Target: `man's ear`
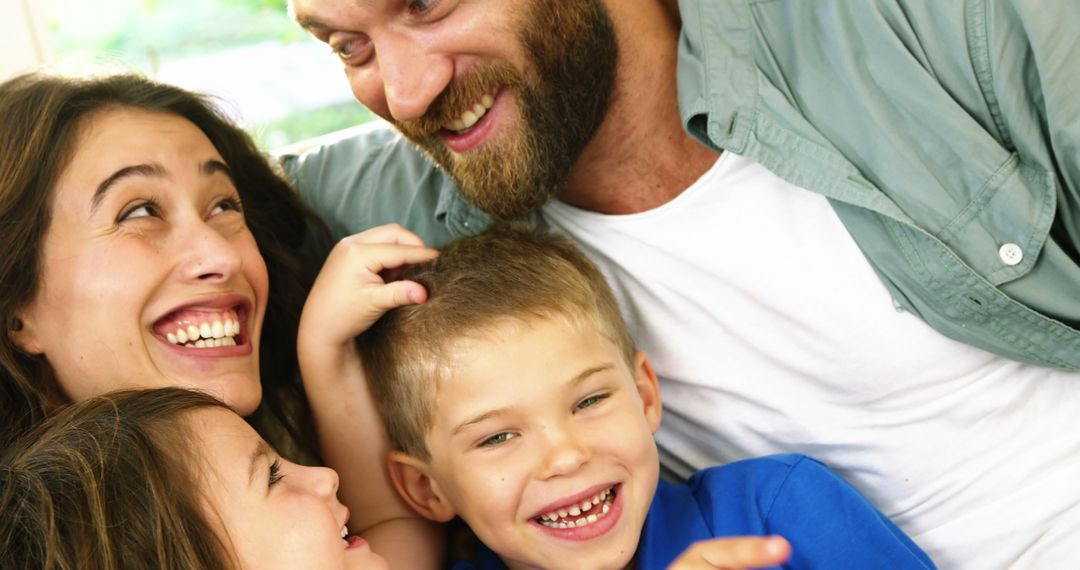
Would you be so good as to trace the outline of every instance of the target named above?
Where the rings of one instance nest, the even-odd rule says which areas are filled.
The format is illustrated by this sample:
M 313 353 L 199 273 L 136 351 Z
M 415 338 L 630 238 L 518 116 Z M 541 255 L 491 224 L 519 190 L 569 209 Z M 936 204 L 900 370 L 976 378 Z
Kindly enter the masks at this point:
M 438 485 L 428 474 L 429 467 L 426 463 L 401 451 L 391 451 L 389 457 L 390 477 L 397 492 L 412 509 L 425 518 L 438 522 L 446 522 L 452 519 L 457 513 L 446 499 Z
M 640 350 L 635 352 L 633 363 L 634 367 L 635 383 L 644 406 L 644 414 L 653 434 L 659 429 L 662 413 L 662 404 L 657 377 L 646 354 Z
M 28 312 L 20 309 L 10 318 L 6 324 L 8 335 L 17 348 L 26 354 L 33 356 L 43 354 L 44 350 L 39 340 L 39 335 L 37 334 L 33 325 L 34 321 L 30 318 Z

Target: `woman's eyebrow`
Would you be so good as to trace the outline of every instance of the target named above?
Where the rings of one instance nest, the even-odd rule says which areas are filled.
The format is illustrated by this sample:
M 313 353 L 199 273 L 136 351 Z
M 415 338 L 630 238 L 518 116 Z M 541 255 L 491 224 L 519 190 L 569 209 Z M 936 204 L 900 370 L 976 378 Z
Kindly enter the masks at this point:
M 136 176 L 155 177 L 161 177 L 165 176 L 165 171 L 163 167 L 157 164 L 139 164 L 121 168 L 108 177 L 99 184 L 91 200 L 91 213 L 96 211 L 108 190 L 119 181 L 125 178 Z
M 99 184 L 91 200 L 91 213 L 96 211 L 108 190 L 119 181 L 123 179 L 136 176 L 155 177 L 165 177 L 167 173 L 164 167 L 158 164 L 139 164 L 121 168 L 108 177 Z M 223 173 L 232 180 L 232 173 L 228 165 L 218 159 L 209 159 L 202 163 L 199 169 L 202 174 L 208 176 L 218 173 Z

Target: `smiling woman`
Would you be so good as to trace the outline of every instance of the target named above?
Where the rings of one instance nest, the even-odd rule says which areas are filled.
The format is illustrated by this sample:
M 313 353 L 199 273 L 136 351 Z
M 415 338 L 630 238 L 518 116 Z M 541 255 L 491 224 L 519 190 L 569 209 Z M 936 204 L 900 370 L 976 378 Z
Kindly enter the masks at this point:
M 301 262 L 300 252 L 309 228 L 323 229 L 241 131 L 224 119 L 206 99 L 132 74 L 79 80 L 30 73 L 0 85 L 0 241 L 9 249 L 0 262 L 0 313 L 8 332 L 0 338 L 0 413 L 5 418 L 0 441 L 8 441 L 44 419 L 59 406 L 121 388 L 177 386 L 201 389 L 222 399 L 285 453 L 313 455 L 305 401 L 299 380 L 295 346 L 298 317 L 311 277 Z

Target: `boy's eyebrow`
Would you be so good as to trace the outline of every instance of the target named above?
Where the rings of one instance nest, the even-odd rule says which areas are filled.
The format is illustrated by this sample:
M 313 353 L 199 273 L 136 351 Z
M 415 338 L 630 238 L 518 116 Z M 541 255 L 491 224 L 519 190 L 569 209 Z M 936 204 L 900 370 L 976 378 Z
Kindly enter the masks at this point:
M 451 432 L 451 437 L 455 436 L 466 429 L 471 426 L 489 419 L 506 413 L 508 408 L 500 408 L 491 410 L 464 422 L 455 427 Z M 566 382 L 572 387 L 582 382 L 594 374 L 615 368 L 614 364 L 609 362 L 590 367 L 583 371 Z
M 266 442 L 260 439 L 257 444 L 250 457 L 249 464 L 249 486 L 252 482 L 256 471 L 256 466 L 260 458 L 269 457 L 270 449 Z

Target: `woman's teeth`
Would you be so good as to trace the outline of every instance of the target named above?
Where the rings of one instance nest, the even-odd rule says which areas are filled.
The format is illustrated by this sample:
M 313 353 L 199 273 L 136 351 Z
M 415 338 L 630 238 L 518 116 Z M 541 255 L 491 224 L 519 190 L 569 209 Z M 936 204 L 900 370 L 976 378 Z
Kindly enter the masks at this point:
M 179 327 L 174 331 L 166 334 L 166 338 L 170 343 L 183 346 L 187 348 L 206 348 L 237 345 L 236 338 L 240 331 L 240 325 L 238 320 L 229 318 L 219 320 L 207 321 L 198 324 L 194 323 Z
M 596 522 L 608 513 L 615 496 L 614 488 L 610 488 L 578 504 L 538 517 L 537 521 L 542 525 L 552 528 L 562 529 L 582 527 Z
M 479 101 L 473 104 L 471 108 L 462 113 L 459 118 L 444 125 L 445 128 L 458 134 L 460 134 L 475 125 L 486 113 L 494 105 L 494 92 L 489 92 L 482 95 Z

